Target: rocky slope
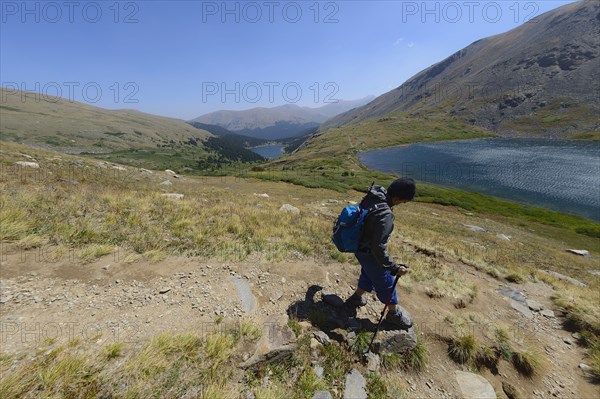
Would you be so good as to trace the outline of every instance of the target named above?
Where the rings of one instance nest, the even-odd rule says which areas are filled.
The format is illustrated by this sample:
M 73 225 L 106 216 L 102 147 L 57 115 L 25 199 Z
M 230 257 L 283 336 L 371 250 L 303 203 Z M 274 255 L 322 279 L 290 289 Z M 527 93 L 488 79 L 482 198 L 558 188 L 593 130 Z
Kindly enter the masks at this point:
M 388 117 L 399 112 L 408 112 L 414 115 L 424 115 L 430 112 L 447 114 L 505 136 L 532 135 L 550 137 L 566 137 L 574 131 L 600 130 L 599 118 L 600 44 L 598 37 L 600 18 L 600 3 L 594 0 L 582 0 L 550 11 L 508 32 L 479 40 L 414 76 L 397 88 L 356 109 L 333 118 L 322 125 L 321 131 L 370 119 Z

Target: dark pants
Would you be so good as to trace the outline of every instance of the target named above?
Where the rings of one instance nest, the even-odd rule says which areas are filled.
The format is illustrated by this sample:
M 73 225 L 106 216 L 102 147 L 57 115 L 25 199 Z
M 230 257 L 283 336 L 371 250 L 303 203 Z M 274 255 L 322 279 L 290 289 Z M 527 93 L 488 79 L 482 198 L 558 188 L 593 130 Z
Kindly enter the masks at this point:
M 371 292 L 374 288 L 377 296 L 380 301 L 385 304 L 394 285 L 395 277 L 391 275 L 389 271 L 379 265 L 375 258 L 370 254 L 361 252 L 357 252 L 355 255 L 361 266 L 361 274 L 358 281 L 358 287 L 367 292 Z M 395 287 L 389 304 L 399 304 Z

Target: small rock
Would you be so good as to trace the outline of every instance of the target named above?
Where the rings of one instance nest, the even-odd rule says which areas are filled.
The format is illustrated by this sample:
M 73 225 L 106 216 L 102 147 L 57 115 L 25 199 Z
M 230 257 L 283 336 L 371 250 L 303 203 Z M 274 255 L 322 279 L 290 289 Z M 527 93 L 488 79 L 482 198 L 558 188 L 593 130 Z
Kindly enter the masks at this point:
M 482 227 L 473 225 L 464 224 L 462 225 L 468 228 L 473 231 L 482 232 L 487 232 L 487 229 L 486 229 Z
M 428 381 L 426 382 L 426 386 L 430 389 L 432 389 L 432 383 Z
M 503 380 L 502 384 L 502 388 L 508 399 L 518 399 L 522 397 L 523 397 L 516 387 L 513 385 Z
M 160 288 L 158 291 L 159 294 L 165 294 L 172 290 L 171 289 L 170 287 L 162 287 L 164 288 Z
M 113 165 L 112 168 L 116 170 L 122 171 L 126 171 L 127 169 L 121 166 L 115 165 Z
M 368 398 L 366 390 L 366 380 L 362 375 L 357 369 L 353 369 L 346 377 L 344 393 L 343 399 L 366 399 Z
M 506 241 L 510 241 L 511 237 L 512 236 L 506 236 L 508 235 L 498 233 L 497 235 L 496 233 L 496 237 Z
M 324 375 L 324 369 L 323 367 L 319 365 L 315 365 L 313 368 L 315 373 L 318 378 L 322 379 Z
M 554 312 L 551 310 L 547 309 L 540 311 L 540 314 L 548 318 L 554 318 L 555 316 Z
M 538 312 L 539 311 L 543 309 L 543 305 L 540 303 L 534 300 L 526 300 L 526 303 L 530 310 Z
M 172 193 L 164 193 L 166 194 L 161 194 L 162 197 L 170 198 L 178 200 L 182 200 L 184 198 L 184 194 Z
M 327 391 L 316 391 L 312 398 L 310 399 L 333 399 L 332 395 Z
M 572 333 L 572 337 L 578 340 L 581 339 L 581 334 L 577 332 L 573 332 L 575 333 Z
M 533 319 L 533 314 L 529 309 L 529 308 L 525 306 L 520 302 L 514 301 L 516 300 L 511 300 L 511 307 L 516 310 L 528 319 Z
M 324 346 L 326 346 L 330 344 L 330 339 L 326 333 L 320 330 L 313 333 L 313 334 L 316 340 Z
M 17 161 L 19 162 L 15 162 L 16 165 L 24 167 L 37 168 L 39 168 L 39 164 L 35 162 Z
M 261 365 L 270 362 L 278 362 L 292 355 L 296 348 L 296 337 L 294 333 L 288 325 L 288 317 L 284 315 L 282 316 L 270 316 L 263 325 L 263 329 L 261 338 L 256 344 L 256 348 L 253 355 L 246 361 L 239 365 L 245 369 Z
M 587 287 L 587 284 L 581 282 L 571 277 L 564 275 L 560 273 L 548 270 L 537 270 L 540 272 L 550 275 L 559 279 L 581 287 Z
M 372 352 L 368 352 L 365 356 L 367 361 L 367 369 L 372 372 L 376 372 L 379 370 L 380 364 L 380 356 Z
M 588 250 L 569 249 L 568 249 L 566 251 L 580 256 L 589 257 L 590 255 Z
M 600 276 L 600 270 L 589 270 L 588 272 L 593 275 Z
M 583 370 L 587 371 L 592 369 L 591 366 L 588 365 L 584 363 L 580 363 L 578 367 Z
M 171 175 L 175 176 L 177 174 L 173 171 L 168 169 L 167 168 L 164 172 Z
M 460 371 L 455 371 L 455 376 L 461 390 L 465 399 L 496 399 L 497 397 L 493 387 L 484 377 L 473 373 Z
M 568 345 L 572 345 L 573 342 L 572 341 L 570 338 L 565 338 L 564 337 L 563 342 Z
M 103 270 L 108 270 L 110 267 L 110 265 L 105 265 L 103 266 L 102 267 Z
M 289 204 L 283 204 L 279 209 L 280 211 L 289 212 L 293 214 L 299 214 L 300 212 L 300 210 L 296 207 L 293 206 Z
M 162 182 L 161 181 L 160 185 L 167 186 L 173 185 L 171 184 L 173 183 L 169 180 L 166 180 Z
M 254 195 L 260 197 L 265 198 L 269 198 L 269 195 L 265 193 L 259 194 L 254 193 Z
M 271 297 L 272 300 L 275 301 L 279 300 L 283 296 L 283 292 L 279 290 L 276 290 Z

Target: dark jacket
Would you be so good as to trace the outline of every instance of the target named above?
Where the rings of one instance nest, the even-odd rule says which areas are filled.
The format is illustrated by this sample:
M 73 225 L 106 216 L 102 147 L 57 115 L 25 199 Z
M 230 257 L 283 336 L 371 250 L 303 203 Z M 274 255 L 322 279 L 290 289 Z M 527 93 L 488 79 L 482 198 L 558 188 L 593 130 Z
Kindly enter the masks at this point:
M 396 264 L 390 256 L 387 250 L 387 244 L 394 227 L 394 215 L 391 208 L 391 200 L 387 195 L 386 189 L 378 185 L 374 185 L 367 194 L 365 207 L 369 210 L 364 223 L 359 246 L 359 251 L 369 252 L 373 255 L 378 263 L 385 268 L 396 268 Z

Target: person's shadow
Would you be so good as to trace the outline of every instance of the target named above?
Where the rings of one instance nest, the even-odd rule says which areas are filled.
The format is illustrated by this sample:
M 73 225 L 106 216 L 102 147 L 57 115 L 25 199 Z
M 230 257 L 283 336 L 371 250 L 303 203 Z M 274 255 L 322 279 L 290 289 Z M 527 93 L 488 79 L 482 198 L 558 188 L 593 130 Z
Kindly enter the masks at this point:
M 375 332 L 380 315 L 378 314 L 375 320 L 357 317 L 357 309 L 347 304 L 338 296 L 334 294 L 328 294 L 326 300 L 322 298 L 316 299 L 317 295 L 323 288 L 317 285 L 311 285 L 307 291 L 304 299 L 291 303 L 286 312 L 290 318 L 300 321 L 309 321 L 311 324 L 327 334 L 330 338 L 342 342 L 344 338 L 338 329 L 349 331 L 360 332 Z M 395 330 L 396 328 L 383 320 L 379 330 Z M 385 306 L 381 303 L 381 310 Z

